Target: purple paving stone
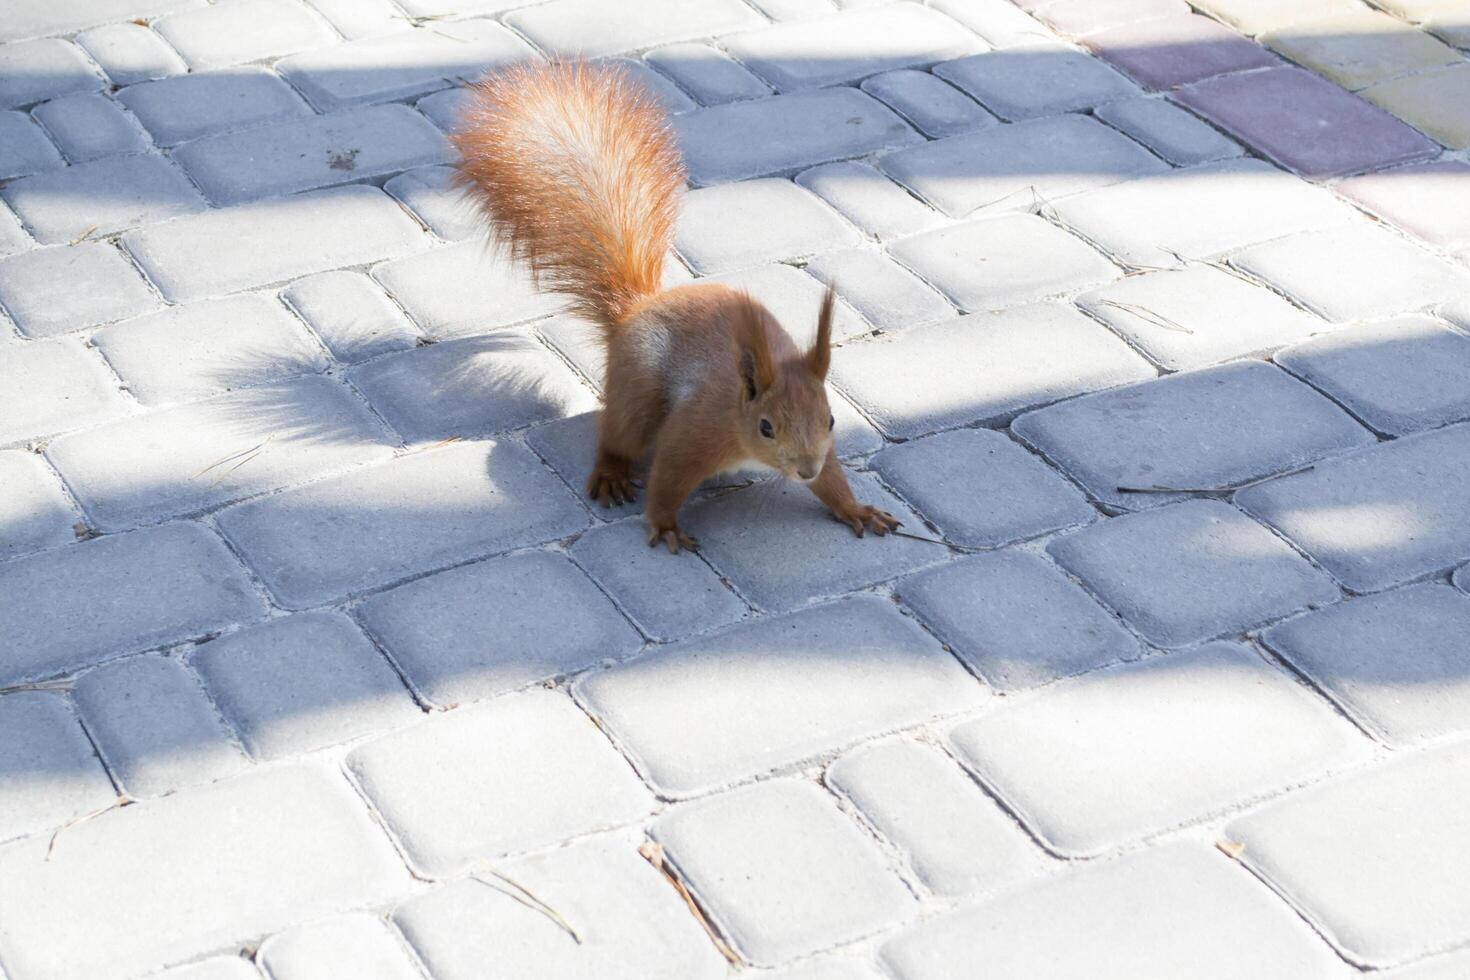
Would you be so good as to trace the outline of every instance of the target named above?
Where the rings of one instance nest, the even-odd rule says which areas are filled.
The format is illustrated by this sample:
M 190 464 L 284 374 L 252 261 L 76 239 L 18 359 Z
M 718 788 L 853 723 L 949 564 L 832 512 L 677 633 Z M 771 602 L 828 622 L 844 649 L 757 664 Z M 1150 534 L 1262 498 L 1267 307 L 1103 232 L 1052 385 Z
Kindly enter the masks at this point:
M 1283 67 L 1210 79 L 1180 89 L 1175 98 L 1255 149 L 1308 179 L 1323 179 L 1427 158 L 1439 152 L 1436 144 L 1387 113 L 1314 74 L 1295 67 Z
M 1280 64 L 1279 60 L 1259 44 L 1236 33 L 1208 18 L 1193 13 L 1118 26 L 1082 37 L 1081 43 L 1142 86 L 1157 92 L 1222 74 Z

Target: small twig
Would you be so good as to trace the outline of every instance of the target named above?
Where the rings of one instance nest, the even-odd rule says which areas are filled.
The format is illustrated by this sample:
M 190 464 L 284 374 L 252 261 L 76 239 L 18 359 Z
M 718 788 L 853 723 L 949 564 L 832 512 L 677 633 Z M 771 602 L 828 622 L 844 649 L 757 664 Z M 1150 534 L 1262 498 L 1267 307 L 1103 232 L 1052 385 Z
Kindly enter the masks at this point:
M 1279 474 L 1271 474 L 1236 483 L 1207 487 L 1174 487 L 1159 485 L 1153 485 L 1142 487 L 1118 486 L 1115 492 L 1140 494 L 1157 493 L 1230 493 L 1268 481 L 1308 472 L 1314 469 L 1314 463 Z
M 1215 843 L 1215 847 L 1224 854 L 1233 860 L 1239 860 L 1241 855 L 1245 849 L 1245 844 L 1240 842 L 1225 840 L 1220 840 Z
M 583 941 L 576 929 L 556 910 L 518 882 L 503 873 L 493 870 L 486 870 L 483 874 L 487 874 L 508 887 L 503 887 L 476 874 L 472 878 L 527 907 L 543 915 L 553 922 L 570 936 L 576 944 L 582 945 Z
M 639 853 L 655 867 L 674 887 L 683 899 L 691 913 L 703 927 L 718 950 L 732 965 L 741 965 L 741 959 L 717 932 L 687 888 L 675 875 L 669 866 L 662 845 L 652 841 L 645 841 L 639 848 Z
M 58 841 L 63 832 L 80 825 L 104 813 L 127 806 L 134 802 L 131 798 L 124 794 L 118 796 L 115 800 L 106 806 L 94 811 L 80 815 L 57 829 L 51 838 L 44 858 L 45 862 L 50 860 L 57 846 Z
M 55 679 L 51 680 L 17 684 L 0 688 L 0 695 L 30 692 L 70 692 L 73 688 L 73 682 L 68 680 Z
M 454 435 L 440 440 L 424 448 L 430 450 L 462 441 L 463 437 L 459 435 Z
M 240 461 L 218 476 L 211 484 L 211 488 L 216 486 L 235 471 L 258 456 L 273 438 L 273 433 L 260 443 L 253 447 L 227 456 L 205 467 L 192 476 L 191 479 L 196 479 L 208 472 L 226 463 L 239 459 Z
M 70 242 L 69 245 L 76 245 L 88 239 L 99 227 L 97 224 L 93 224 Z
M 967 553 L 977 553 L 983 550 L 955 544 L 941 539 L 937 539 L 919 535 L 898 529 L 889 529 L 885 534 L 929 543 L 953 549 Z
M 1146 322 L 1165 329 L 1192 335 L 1194 331 L 1163 315 L 1150 310 L 1140 305 L 1108 299 L 1103 299 L 1098 304 L 1119 309 L 1133 314 Z

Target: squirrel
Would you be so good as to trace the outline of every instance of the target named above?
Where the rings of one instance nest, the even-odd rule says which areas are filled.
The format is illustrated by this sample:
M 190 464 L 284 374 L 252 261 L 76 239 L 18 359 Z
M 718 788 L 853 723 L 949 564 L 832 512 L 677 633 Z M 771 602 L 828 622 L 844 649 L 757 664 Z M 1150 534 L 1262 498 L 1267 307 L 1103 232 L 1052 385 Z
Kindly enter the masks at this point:
M 450 136 L 460 155 L 455 176 L 515 260 L 527 263 L 537 283 L 570 296 L 569 308 L 597 326 L 607 357 L 596 460 L 585 490 L 604 507 L 634 501 L 633 466 L 652 448 L 654 456 L 646 484 L 649 545 L 696 550 L 699 542 L 680 528 L 677 514 L 688 495 L 715 473 L 755 463 L 802 482 L 861 538 L 867 525 L 879 536 L 902 525 L 890 513 L 856 501 L 834 449 L 833 420 L 824 384 L 830 361 L 834 293 L 829 287 L 819 310 L 815 344 L 801 351 L 769 311 L 748 294 L 712 282 L 663 289 L 662 274 L 685 184 L 685 168 L 666 114 L 643 87 L 618 67 L 566 61 L 512 66 L 471 83 L 458 130 Z

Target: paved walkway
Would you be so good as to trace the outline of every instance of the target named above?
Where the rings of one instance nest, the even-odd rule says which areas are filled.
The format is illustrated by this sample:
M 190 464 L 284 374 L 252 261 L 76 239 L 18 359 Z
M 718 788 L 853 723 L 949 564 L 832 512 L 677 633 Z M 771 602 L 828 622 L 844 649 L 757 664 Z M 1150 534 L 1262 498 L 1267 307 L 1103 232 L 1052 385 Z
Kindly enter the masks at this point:
M 6 980 L 429 978 L 1267 978 L 1470 977 L 1470 63 L 1470 2 L 1451 0 L 1123 0 L 873 2 L 809 0 L 9 0 L 0 23 L 0 411 L 0 972 Z M 458 79 L 526 57 L 570 51 L 625 58 L 673 112 L 692 178 L 669 280 L 714 276 L 756 292 L 797 335 L 811 332 L 824 282 L 842 294 L 832 380 L 841 447 L 867 498 L 903 517 L 911 537 L 856 540 L 797 486 L 725 480 L 687 508 L 700 555 L 650 552 L 636 507 L 603 512 L 582 499 L 601 367 L 587 331 L 489 251 L 445 180 Z

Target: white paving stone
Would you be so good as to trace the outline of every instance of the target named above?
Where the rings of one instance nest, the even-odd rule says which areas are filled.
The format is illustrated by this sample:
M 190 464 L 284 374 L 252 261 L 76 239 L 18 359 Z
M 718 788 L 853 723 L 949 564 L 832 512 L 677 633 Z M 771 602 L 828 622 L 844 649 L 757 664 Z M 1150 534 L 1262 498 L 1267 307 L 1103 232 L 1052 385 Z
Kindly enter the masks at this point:
M 861 239 L 856 231 L 813 195 L 787 180 L 770 179 L 728 184 L 693 191 L 684 197 L 674 246 L 697 274 L 724 272 L 765 263 L 807 256 L 833 247 L 855 243 Z
M 306 0 L 313 8 L 331 23 L 333 27 L 347 39 L 353 40 L 401 31 L 410 26 L 409 22 L 404 18 L 400 7 L 387 0 Z
M 24 113 L 16 111 L 2 111 L 0 115 L 0 179 L 9 179 L 63 166 L 65 162 L 45 132 L 30 118 Z
M 379 286 L 362 273 L 349 271 L 331 271 L 300 279 L 282 292 L 283 297 L 340 362 L 353 363 L 385 353 L 415 347 L 421 337 L 400 308 L 387 297 Z
M 22 554 L 66 543 L 74 539 L 73 527 L 79 516 L 56 477 L 37 455 L 21 451 L 0 452 L 0 484 L 6 488 L 6 493 L 0 497 L 0 559 L 16 557 Z
M 63 696 L 38 692 L 20 692 L 0 695 L 0 784 L 0 841 L 59 826 L 77 817 L 109 805 L 117 795 L 86 734 Z M 0 943 L 5 931 L 0 927 Z
M 943 222 L 942 216 L 867 164 L 855 162 L 838 162 L 812 168 L 799 174 L 795 181 L 820 196 L 870 236 L 885 240 L 926 230 Z
M 0 107 L 25 106 L 72 92 L 101 90 L 105 83 L 80 50 L 70 42 L 57 38 L 48 38 L 0 45 Z
M 349 976 L 359 980 L 422 980 L 423 975 L 403 941 L 395 935 L 381 918 L 368 913 L 353 913 L 301 925 L 268 939 L 260 948 L 257 958 L 274 980 L 310 980 L 335 975 Z
M 974 131 L 995 123 L 995 117 L 963 94 L 932 74 L 914 69 L 899 69 L 866 79 L 861 86 L 864 91 L 883 101 L 902 115 L 928 136 L 940 138 Z
M 1186 111 L 1162 99 L 1134 98 L 1109 103 L 1095 108 L 1094 115 L 1142 143 L 1169 162 L 1178 166 L 1190 166 L 1243 156 L 1244 151 L 1239 145 Z
M 132 22 L 103 24 L 78 34 L 76 40 L 105 72 L 114 85 L 127 86 L 143 81 L 186 72 L 187 67 L 179 55 L 150 28 Z M 178 0 L 176 6 L 194 6 L 194 0 Z M 154 3 L 153 7 L 164 7 L 168 3 Z
M 596 0 L 557 0 L 509 14 L 505 20 L 544 50 L 554 55 L 594 57 L 728 32 L 736 29 L 760 26 L 762 18 L 749 7 L 735 0 L 646 0 L 631 9 L 610 9 Z
M 302 99 L 275 73 L 256 65 L 169 77 L 124 88 L 116 97 L 135 114 L 159 146 L 169 146 L 216 133 L 257 125 L 284 117 L 308 116 L 311 112 Z
M 39 243 L 46 244 L 66 244 L 91 236 L 102 236 L 204 209 L 203 199 L 181 172 L 161 156 L 145 153 L 79 164 L 11 182 L 0 192 Z
M 171 14 L 155 22 L 154 27 L 185 59 L 194 70 L 217 68 L 277 57 L 319 45 L 330 44 L 334 39 L 330 28 L 304 5 L 286 0 L 229 0 L 208 7 Z
M 112 244 L 88 242 L 70 246 L 34 249 L 0 261 L 0 300 L 24 335 L 35 338 L 52 337 L 151 311 L 161 306 L 158 299 L 125 256 Z
M 1007 0 L 933 0 L 932 6 L 976 33 L 998 49 L 1026 44 L 1033 44 L 1055 39 L 1051 32 L 1022 9 L 1035 9 L 1039 4 L 1031 3 L 1013 4 Z
M 666 77 L 635 58 L 613 58 L 600 62 L 610 68 L 621 69 L 634 84 L 643 88 L 645 94 L 668 114 L 673 115 L 696 108 L 696 103 L 676 85 Z
M 781 263 L 715 276 L 714 280 L 754 296 L 777 320 L 799 346 L 808 346 L 814 341 L 818 315 L 825 290 L 822 284 L 803 271 Z M 834 342 L 868 332 L 870 328 L 840 295 L 834 307 L 832 331 Z M 588 326 L 584 323 L 579 325 L 583 337 L 591 337 Z
M 832 287 L 870 323 L 881 330 L 894 330 L 952 317 L 956 311 L 935 289 L 880 252 L 853 248 L 815 256 L 805 267 L 806 272 Z
M 149 974 L 147 980 L 260 980 L 262 975 L 250 961 L 245 959 L 242 951 L 242 955 L 214 957 L 154 974 Z
M 975 55 L 936 66 L 935 73 L 967 93 L 1002 119 L 1018 120 L 1086 109 L 1135 97 L 1140 93 L 1136 87 L 1102 61 L 1082 52 L 1047 46 Z
M 384 189 L 407 207 L 439 237 L 447 241 L 460 241 L 472 238 L 484 240 L 488 237 L 486 224 L 460 189 L 451 185 L 452 169 L 447 167 L 426 167 L 410 171 L 392 178 L 384 184 Z M 487 247 L 485 261 L 490 261 L 491 256 L 500 257 Z
M 657 48 L 645 54 L 645 60 L 656 69 L 669 76 L 704 105 L 715 105 L 738 100 L 764 97 L 771 93 L 771 89 L 742 65 L 712 45 L 700 43 L 679 43 Z
M 73 338 L 31 343 L 13 343 L 0 346 L 0 444 L 11 444 L 102 421 L 123 414 L 128 407 L 118 391 L 117 383 L 95 352 L 89 351 Z
M 110 155 L 140 151 L 148 146 L 148 138 L 136 121 L 113 101 L 95 93 L 77 93 L 53 100 L 35 108 L 34 114 L 69 159 L 74 162 L 83 162 Z
M 498 327 L 551 314 L 565 305 L 566 297 L 538 290 L 528 271 L 482 241 L 461 242 L 381 264 L 372 271 L 375 279 L 408 313 L 425 333 L 440 338 L 479 334 Z

